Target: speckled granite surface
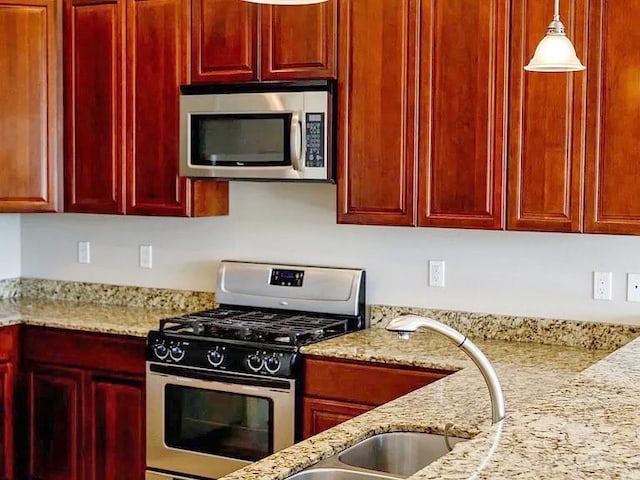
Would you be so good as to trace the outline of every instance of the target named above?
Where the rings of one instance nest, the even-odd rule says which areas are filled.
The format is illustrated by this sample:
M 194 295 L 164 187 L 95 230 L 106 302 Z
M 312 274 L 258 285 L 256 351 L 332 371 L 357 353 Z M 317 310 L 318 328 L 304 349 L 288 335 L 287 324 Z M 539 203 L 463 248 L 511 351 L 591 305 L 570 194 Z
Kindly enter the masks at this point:
M 15 298 L 19 292 L 20 279 L 5 279 L 0 281 L 0 300 Z
M 562 345 L 593 349 L 615 350 L 628 343 L 640 335 L 640 325 L 624 325 L 535 318 L 440 310 L 411 307 L 397 307 L 373 305 L 370 312 L 370 320 L 372 328 L 383 328 L 394 318 L 403 314 L 410 313 L 430 317 L 452 327 L 473 339 L 488 339 L 521 342 L 532 342 L 553 345 Z
M 459 479 L 617 479 L 640 479 L 640 361 L 640 340 L 635 340 L 609 356 L 607 350 L 591 350 L 560 346 L 491 341 L 476 342 L 495 365 L 505 393 L 508 417 L 497 426 L 490 425 L 490 404 L 486 386 L 476 367 L 447 341 L 429 332 L 419 332 L 406 343 L 382 329 L 371 329 L 306 347 L 305 353 L 318 355 L 447 369 L 461 369 L 450 376 L 389 403 L 225 477 L 225 480 L 281 480 L 376 433 L 406 430 L 440 433 L 447 422 L 456 424 L 454 434 L 476 438 L 456 446 L 452 452 L 412 476 L 410 480 Z

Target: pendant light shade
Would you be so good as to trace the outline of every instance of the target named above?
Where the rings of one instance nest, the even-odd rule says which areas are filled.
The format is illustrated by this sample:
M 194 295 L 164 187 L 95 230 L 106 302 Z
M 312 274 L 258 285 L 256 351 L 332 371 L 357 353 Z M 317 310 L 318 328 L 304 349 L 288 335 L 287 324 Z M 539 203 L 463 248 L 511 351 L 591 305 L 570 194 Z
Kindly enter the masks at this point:
M 564 72 L 581 71 L 586 69 L 577 56 L 575 47 L 566 35 L 564 26 L 560 20 L 559 9 L 559 0 L 555 0 L 555 12 L 553 21 L 549 25 L 546 36 L 541 40 L 536 49 L 533 57 L 529 64 L 523 68 L 528 71 L 539 72 Z
M 261 4 L 287 6 L 290 5 L 306 5 L 323 3 L 329 0 L 243 0 L 247 2 Z

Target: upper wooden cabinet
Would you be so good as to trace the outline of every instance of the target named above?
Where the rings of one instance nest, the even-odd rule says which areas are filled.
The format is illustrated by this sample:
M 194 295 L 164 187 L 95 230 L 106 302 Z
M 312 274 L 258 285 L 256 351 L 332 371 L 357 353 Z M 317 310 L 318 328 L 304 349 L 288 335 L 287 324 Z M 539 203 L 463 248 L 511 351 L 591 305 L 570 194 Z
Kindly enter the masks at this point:
M 496 229 L 503 229 L 503 175 L 506 159 L 505 145 L 509 30 L 509 0 L 487 0 L 470 2 L 466 0 L 433 0 L 423 2 L 421 16 L 420 91 L 419 204 L 419 226 L 433 226 Z
M 596 0 L 589 3 L 589 29 L 590 35 L 588 65 L 588 110 L 585 231 L 592 233 L 640 234 L 640 157 L 638 153 L 637 143 L 640 138 L 640 33 L 636 27 L 640 18 L 640 2 L 618 2 L 610 0 Z
M 508 230 L 579 232 L 583 229 L 583 196 L 585 153 L 586 105 L 586 74 L 582 72 L 573 74 L 561 73 L 534 73 L 524 71 L 522 66 L 528 63 L 549 22 L 549 4 L 524 0 L 514 0 L 512 13 L 510 119 L 508 178 Z M 562 3 L 562 19 L 581 59 L 587 58 L 586 39 L 586 1 L 569 0 Z
M 330 78 L 336 78 L 336 52 L 337 0 L 330 0 L 326 3 L 303 6 L 261 6 L 239 0 L 193 0 L 192 19 L 192 64 L 191 81 L 196 83 L 231 82 L 266 80 L 284 80 Z
M 418 35 L 418 0 L 405 0 L 394 2 L 383 0 L 344 0 L 340 2 L 339 63 L 340 73 L 338 83 L 339 110 L 338 115 L 338 221 L 342 223 L 415 226 L 415 173 L 417 165 L 417 119 L 416 115 Z
M 179 85 L 186 83 L 188 75 L 187 47 L 190 6 L 186 0 L 67 0 L 65 7 L 65 100 L 66 111 L 65 140 L 65 210 L 71 212 L 177 216 L 225 215 L 228 211 L 228 186 L 225 182 L 195 181 L 179 177 Z
M 58 185 L 61 135 L 61 87 L 59 83 L 61 58 L 60 46 L 61 32 L 60 3 L 55 0 L 0 0 L 0 171 L 0 212 L 45 212 L 56 211 L 59 207 L 60 189 Z

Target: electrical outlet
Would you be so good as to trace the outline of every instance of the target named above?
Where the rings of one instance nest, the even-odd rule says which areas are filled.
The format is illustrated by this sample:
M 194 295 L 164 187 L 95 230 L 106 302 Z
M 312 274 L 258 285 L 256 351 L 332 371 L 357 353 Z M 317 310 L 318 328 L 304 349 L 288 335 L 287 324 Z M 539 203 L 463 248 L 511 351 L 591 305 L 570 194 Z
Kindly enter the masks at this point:
M 640 274 L 628 273 L 627 280 L 627 302 L 640 302 Z
M 90 264 L 91 260 L 90 255 L 90 242 L 86 241 L 79 241 L 77 244 L 77 254 L 78 258 L 77 260 L 79 264 Z
M 140 268 L 152 269 L 152 245 L 140 245 L 139 250 L 139 264 Z
M 597 300 L 612 300 L 612 272 L 594 272 L 593 298 Z
M 441 260 L 429 260 L 429 286 L 436 287 L 445 287 L 445 261 Z

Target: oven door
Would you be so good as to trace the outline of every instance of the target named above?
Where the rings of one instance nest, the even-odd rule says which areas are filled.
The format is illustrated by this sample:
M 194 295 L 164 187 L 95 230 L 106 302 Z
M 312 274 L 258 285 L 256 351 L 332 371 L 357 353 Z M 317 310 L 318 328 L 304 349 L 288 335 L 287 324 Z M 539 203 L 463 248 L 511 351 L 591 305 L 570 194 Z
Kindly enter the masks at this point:
M 147 363 L 147 468 L 161 472 L 208 478 L 218 478 L 269 455 L 294 443 L 295 407 L 295 381 L 216 372 L 201 369 Z

